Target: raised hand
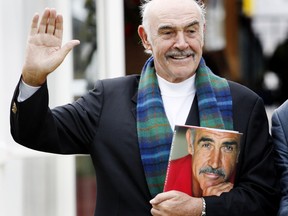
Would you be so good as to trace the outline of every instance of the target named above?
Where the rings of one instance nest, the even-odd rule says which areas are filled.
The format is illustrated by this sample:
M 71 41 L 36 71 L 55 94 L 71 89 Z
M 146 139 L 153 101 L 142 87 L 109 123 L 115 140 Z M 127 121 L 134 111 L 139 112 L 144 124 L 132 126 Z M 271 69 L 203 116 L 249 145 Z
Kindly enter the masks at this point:
M 79 44 L 81 42 L 78 40 L 71 40 L 61 47 L 62 43 L 63 29 L 63 18 L 61 14 L 57 14 L 56 9 L 45 9 L 40 22 L 38 26 L 39 19 L 39 15 L 35 14 L 32 20 L 31 30 L 28 39 L 26 47 L 26 56 L 22 71 L 22 78 L 24 82 L 32 86 L 39 86 L 43 84 L 46 80 L 47 76 L 57 68 L 63 61 L 67 54 L 71 51 L 73 47 Z

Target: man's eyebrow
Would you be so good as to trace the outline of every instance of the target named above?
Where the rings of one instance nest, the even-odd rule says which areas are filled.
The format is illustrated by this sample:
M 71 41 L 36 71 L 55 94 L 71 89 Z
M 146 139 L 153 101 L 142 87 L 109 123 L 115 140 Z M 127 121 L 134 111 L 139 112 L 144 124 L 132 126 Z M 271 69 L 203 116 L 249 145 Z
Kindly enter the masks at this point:
M 211 138 L 207 137 L 202 137 L 198 140 L 197 144 L 200 144 L 202 142 L 213 142 L 211 143 L 215 142 L 215 140 Z M 223 145 L 230 146 L 234 145 L 237 146 L 239 145 L 237 141 L 231 140 L 233 141 L 226 141 L 221 144 Z
M 169 30 L 175 28 L 173 26 L 169 25 L 163 25 L 162 27 L 161 25 L 158 29 L 158 31 Z
M 204 137 L 202 137 L 198 140 L 197 144 L 200 144 L 202 142 L 215 142 L 212 138 L 206 137 L 202 136 Z
M 237 147 L 238 143 L 237 141 L 226 141 L 221 144 L 226 145 L 236 145 Z
M 197 25 L 200 25 L 200 22 L 197 20 L 194 21 L 190 23 L 185 26 L 186 28 Z

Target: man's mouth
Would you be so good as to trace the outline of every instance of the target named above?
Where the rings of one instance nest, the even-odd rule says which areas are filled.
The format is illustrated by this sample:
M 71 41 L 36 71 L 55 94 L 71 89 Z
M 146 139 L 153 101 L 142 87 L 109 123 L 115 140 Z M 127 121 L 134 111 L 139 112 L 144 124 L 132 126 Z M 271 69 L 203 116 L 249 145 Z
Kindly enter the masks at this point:
M 192 51 L 172 51 L 168 53 L 167 52 L 167 57 L 177 60 L 181 60 L 186 59 L 191 57 L 193 58 L 195 57 L 195 53 Z
M 178 60 L 180 60 L 188 58 L 192 56 L 193 57 L 192 55 L 184 55 L 186 56 L 180 55 L 182 56 L 171 56 L 171 58 Z
M 199 176 L 201 174 L 207 175 L 206 176 L 211 178 L 216 179 L 220 177 L 226 178 L 225 177 L 226 175 L 224 170 L 222 169 L 215 169 L 209 166 L 207 167 L 201 168 L 199 172 Z
M 219 178 L 224 176 L 213 173 L 207 173 L 209 172 L 203 174 L 210 179 L 215 180 L 219 179 Z

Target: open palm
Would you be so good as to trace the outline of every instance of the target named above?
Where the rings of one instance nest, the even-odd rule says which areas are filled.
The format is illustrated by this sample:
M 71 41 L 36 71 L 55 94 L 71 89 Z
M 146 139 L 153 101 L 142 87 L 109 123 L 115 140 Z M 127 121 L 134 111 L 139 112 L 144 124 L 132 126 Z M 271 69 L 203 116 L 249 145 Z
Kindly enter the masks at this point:
M 38 27 L 39 15 L 37 14 L 33 17 L 31 29 L 26 48 L 26 56 L 25 61 L 22 72 L 23 79 L 26 83 L 31 85 L 36 86 L 42 85 L 45 81 L 48 75 L 56 69 L 62 62 L 66 56 L 71 50 L 75 46 L 79 44 L 79 40 L 72 40 L 67 43 L 61 48 L 62 41 L 63 29 L 63 19 L 62 15 L 57 15 L 55 9 L 45 9 Z

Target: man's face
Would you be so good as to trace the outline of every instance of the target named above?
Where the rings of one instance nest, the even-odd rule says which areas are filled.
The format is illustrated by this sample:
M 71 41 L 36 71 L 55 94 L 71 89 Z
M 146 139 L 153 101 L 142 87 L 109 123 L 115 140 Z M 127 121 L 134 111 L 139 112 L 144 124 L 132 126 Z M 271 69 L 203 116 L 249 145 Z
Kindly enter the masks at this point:
M 194 75 L 202 56 L 202 50 L 204 43 L 203 38 L 204 24 L 199 11 L 195 2 L 188 0 L 179 2 L 166 0 L 167 1 L 158 1 L 159 5 L 155 1 L 149 17 L 149 29 L 145 31 L 149 36 L 146 48 L 152 51 L 154 59 L 156 71 L 160 76 L 170 82 L 180 82 Z
M 190 150 L 193 155 L 193 163 L 192 167 L 194 180 L 195 178 L 199 183 L 202 190 L 210 186 L 216 185 L 220 183 L 228 181 L 233 173 L 238 158 L 239 148 L 239 135 L 232 133 L 226 133 L 208 130 L 202 129 L 197 131 L 193 145 L 194 145 L 194 153 L 190 148 Z

